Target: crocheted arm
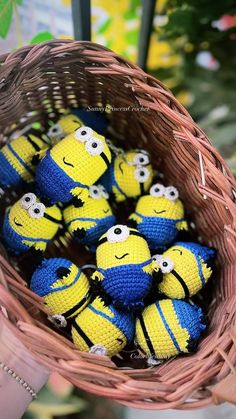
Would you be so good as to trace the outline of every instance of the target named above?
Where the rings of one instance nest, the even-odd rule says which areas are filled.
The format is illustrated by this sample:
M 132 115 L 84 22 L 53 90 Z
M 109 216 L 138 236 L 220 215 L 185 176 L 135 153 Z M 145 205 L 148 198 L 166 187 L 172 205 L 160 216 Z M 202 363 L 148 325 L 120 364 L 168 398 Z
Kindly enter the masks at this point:
M 102 281 L 104 278 L 103 274 L 101 272 L 97 271 L 96 271 L 92 274 L 91 279 L 93 281 Z
M 115 197 L 115 199 L 117 202 L 121 202 L 125 200 L 125 196 L 122 194 L 121 193 L 117 188 L 116 186 L 112 186 L 112 191 Z
M 32 241 L 23 240 L 22 243 L 29 247 L 29 248 L 33 248 L 32 247 L 36 250 L 43 252 L 45 251 L 47 244 L 48 243 L 42 242 L 36 242 L 33 244 L 32 245 Z
M 37 166 L 42 159 L 45 155 L 48 149 L 48 147 L 46 147 L 40 150 L 41 151 L 36 152 L 31 161 L 31 163 L 35 166 Z
M 180 221 L 176 223 L 176 226 L 177 230 L 188 230 L 188 225 L 187 221 L 183 220 L 185 221 Z
M 142 221 L 142 218 L 138 215 L 135 213 L 133 213 L 129 216 L 129 220 L 131 220 L 138 224 Z
M 96 225 L 96 221 L 89 221 L 77 220 L 73 222 L 71 226 L 72 230 L 70 230 L 74 236 L 78 238 L 78 239 L 82 239 L 86 237 L 86 230 L 88 230 Z
M 151 274 L 155 271 L 156 272 L 160 269 L 157 266 L 156 262 L 152 260 L 149 264 L 143 267 L 143 271 L 148 274 L 153 275 Z

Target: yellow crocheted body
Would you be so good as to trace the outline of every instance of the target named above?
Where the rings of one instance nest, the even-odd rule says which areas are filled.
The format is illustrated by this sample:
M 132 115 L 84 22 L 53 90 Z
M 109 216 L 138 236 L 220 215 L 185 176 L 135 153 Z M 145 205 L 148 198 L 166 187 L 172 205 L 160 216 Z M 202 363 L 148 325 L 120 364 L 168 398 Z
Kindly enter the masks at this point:
M 81 127 L 83 124 L 82 120 L 75 115 L 71 114 L 67 114 L 69 115 L 63 116 L 56 122 L 58 123 L 53 124 L 48 131 L 48 135 L 52 141 L 52 145 L 55 145 L 58 141 L 72 133 L 77 129 Z
M 138 200 L 136 207 L 136 211 L 144 216 L 153 217 L 158 217 L 172 219 L 176 220 L 184 217 L 184 208 L 182 203 L 178 198 L 176 201 L 172 201 L 165 197 L 156 197 L 149 195 L 145 195 Z M 136 215 L 136 219 L 138 223 L 142 220 L 140 217 Z M 180 224 L 178 230 L 182 229 L 184 224 Z M 129 218 L 134 218 L 132 214 Z
M 93 147 L 93 139 L 98 140 L 101 145 L 102 151 L 110 162 L 111 160 L 111 154 L 104 137 L 98 134 L 94 131 L 92 131 L 90 139 L 90 146 L 88 152 L 88 142 L 83 142 L 77 139 L 75 132 L 69 135 L 53 147 L 50 153 L 51 157 L 58 167 L 70 177 L 73 181 L 83 183 L 81 184 L 89 186 L 94 184 L 107 168 L 106 164 L 100 153 L 96 155 L 90 154 Z
M 75 230 L 79 228 L 83 228 L 86 230 L 96 226 L 99 219 L 105 218 L 112 215 L 112 211 L 108 201 L 104 198 L 94 199 L 89 196 L 86 196 L 83 206 L 78 208 L 73 205 L 70 205 L 64 210 L 63 215 L 66 224 L 69 231 L 72 235 Z
M 76 317 L 72 327 L 72 338 L 75 345 L 79 350 L 87 352 L 95 345 L 99 345 L 106 349 L 108 355 L 111 356 L 115 355 L 123 349 L 127 343 L 127 339 L 124 333 L 121 329 L 123 324 L 128 323 L 129 319 L 128 315 L 120 313 L 110 307 L 105 307 L 103 302 L 98 298 L 97 298 Z M 120 322 L 121 328 L 118 327 Z
M 170 298 L 185 299 L 183 298 L 194 296 L 203 286 L 203 282 L 206 283 L 212 274 L 212 270 L 204 261 L 202 257 L 198 257 L 190 250 L 180 245 L 176 244 L 162 254 L 163 259 L 168 258 L 173 262 L 173 269 L 168 273 L 163 273 L 163 279 L 159 286 L 159 290 L 164 294 Z M 180 284 L 185 283 L 185 287 Z M 200 274 L 200 269 L 201 271 L 201 277 Z
M 35 166 L 32 163 L 32 159 L 34 155 L 41 153 L 45 153 L 49 146 L 41 139 L 32 134 L 29 133 L 28 136 L 21 136 L 11 141 L 9 145 L 5 145 L 1 150 L 1 151 L 11 165 L 25 182 L 33 181 L 34 177 Z M 40 149 L 40 152 L 37 150 Z
M 109 234 L 108 232 L 101 237 L 101 241 L 106 238 L 108 239 L 98 246 L 96 254 L 97 267 L 104 269 L 110 268 L 118 266 L 133 264 L 140 264 L 144 262 L 149 260 L 151 256 L 146 240 L 142 237 L 138 235 L 131 233 L 135 233 L 138 231 L 134 229 L 129 229 L 128 227 L 119 225 L 118 228 L 128 230 L 128 234 L 126 239 L 121 241 L 109 241 Z M 150 264 L 154 266 L 152 261 Z M 112 228 L 115 229 L 115 226 Z
M 177 355 L 180 351 L 176 347 L 175 340 L 182 353 L 183 352 L 188 352 L 187 346 L 190 335 L 187 330 L 180 325 L 179 319 L 178 319 L 171 300 L 162 300 L 145 308 L 142 314 L 142 320 L 138 319 L 136 321 L 136 334 L 135 339 L 137 343 L 146 354 L 150 355 L 155 355 L 158 359 L 167 358 Z M 151 342 L 148 346 L 147 334 Z M 152 352 L 150 348 L 151 344 L 154 350 L 154 354 Z M 158 312 L 158 307 L 161 309 L 161 315 L 159 310 Z M 173 335 L 170 334 L 169 329 Z
M 89 301 L 88 295 L 89 289 L 89 282 L 86 276 L 83 272 L 80 272 L 79 278 L 74 282 L 78 274 L 79 270 L 76 265 L 71 264 L 69 276 L 58 279 L 51 286 L 53 292 L 48 294 L 44 298 L 44 302 L 46 303 L 47 307 L 52 315 L 64 313 L 70 310 L 73 312 L 67 316 L 68 318 L 73 317 L 79 313 L 88 305 Z M 62 289 L 57 291 L 57 289 L 64 287 L 68 288 Z M 81 301 L 84 303 L 80 305 Z M 76 305 L 78 307 L 76 310 Z
M 125 152 L 125 156 L 116 156 L 114 163 L 114 175 L 116 183 L 118 184 L 118 188 L 114 183 L 112 187 L 112 190 L 115 195 L 116 200 L 119 202 L 123 201 L 127 197 L 136 197 L 140 195 L 144 192 L 148 190 L 152 182 L 153 176 L 153 170 L 151 164 L 145 165 L 144 170 L 150 172 L 147 175 L 147 179 L 142 184 L 143 189 L 141 191 L 141 184 L 138 179 L 140 173 L 137 174 L 137 170 L 142 172 L 142 168 L 137 169 L 137 165 L 135 165 L 134 159 L 137 154 L 137 151 L 130 151 L 126 153 Z M 119 191 L 122 190 L 123 194 Z

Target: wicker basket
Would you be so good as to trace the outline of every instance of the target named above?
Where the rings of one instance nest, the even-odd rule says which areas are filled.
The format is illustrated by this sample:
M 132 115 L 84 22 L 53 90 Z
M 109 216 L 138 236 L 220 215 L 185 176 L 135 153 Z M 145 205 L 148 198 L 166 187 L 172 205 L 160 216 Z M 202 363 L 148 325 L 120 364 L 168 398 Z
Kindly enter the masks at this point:
M 80 106 L 84 108 L 111 105 L 114 109 L 109 115 L 112 130 L 117 137 L 126 139 L 129 147 L 138 146 L 148 149 L 151 153 L 153 161 L 165 174 L 167 180 L 178 186 L 190 216 L 194 222 L 199 233 L 207 243 L 218 249 L 218 274 L 213 287 L 204 293 L 210 325 L 204 338 L 195 354 L 174 359 L 153 368 L 119 368 L 110 358 L 79 352 L 67 338 L 60 335 L 42 321 L 44 309 L 40 298 L 30 291 L 14 268 L 15 260 L 7 261 L 3 249 L 0 258 L 0 304 L 7 309 L 8 319 L 1 315 L 1 321 L 6 321 L 15 333 L 42 363 L 56 370 L 76 386 L 92 393 L 114 399 L 128 406 L 150 409 L 192 409 L 227 400 L 236 403 L 236 281 L 236 250 L 235 245 L 236 227 L 235 182 L 232 174 L 219 153 L 213 147 L 206 136 L 168 89 L 157 80 L 143 72 L 140 68 L 106 48 L 92 43 L 55 40 L 36 46 L 27 46 L 11 54 L 0 56 L 0 122 L 1 142 L 11 131 L 14 123 L 18 127 L 34 120 L 44 120 L 48 114 L 57 113 L 59 109 Z M 60 250 L 52 246 L 49 254 L 57 254 Z M 87 256 L 81 253 L 79 263 L 85 262 Z M 9 202 L 10 197 L 2 199 L 2 207 Z M 65 249 L 67 255 L 72 256 L 73 249 Z

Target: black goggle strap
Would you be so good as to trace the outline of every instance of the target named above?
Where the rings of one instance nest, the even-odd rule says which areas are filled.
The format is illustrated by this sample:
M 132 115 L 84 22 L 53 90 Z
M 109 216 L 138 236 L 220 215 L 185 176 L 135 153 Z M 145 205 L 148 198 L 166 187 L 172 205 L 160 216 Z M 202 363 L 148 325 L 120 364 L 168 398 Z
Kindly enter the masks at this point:
M 130 235 L 134 235 L 142 238 L 145 239 L 144 235 L 141 233 L 137 231 L 132 231 L 131 229 L 130 234 Z M 104 243 L 108 241 L 107 237 L 104 237 L 98 241 L 98 246 L 99 246 Z
M 181 276 L 173 269 L 171 272 L 172 275 L 173 273 L 173 275 L 177 280 L 182 287 L 185 294 L 185 298 L 189 298 L 190 294 L 189 296 L 189 290 L 185 282 Z
M 143 195 L 145 193 L 144 184 L 145 183 L 140 183 L 140 187 L 141 195 Z
M 100 155 L 104 161 L 107 167 L 108 169 L 110 165 L 109 159 L 108 161 L 108 158 L 104 152 L 103 151 Z
M 50 221 L 57 224 L 62 224 L 62 221 L 57 219 L 46 213 L 44 213 L 44 217 Z

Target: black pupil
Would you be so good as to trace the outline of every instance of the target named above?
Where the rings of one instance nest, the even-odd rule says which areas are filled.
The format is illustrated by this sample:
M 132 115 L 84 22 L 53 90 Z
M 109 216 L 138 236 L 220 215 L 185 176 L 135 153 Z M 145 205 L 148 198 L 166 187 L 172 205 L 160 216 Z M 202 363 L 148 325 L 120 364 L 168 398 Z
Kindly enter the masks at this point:
M 156 187 L 155 192 L 159 192 L 160 190 L 161 189 L 157 188 Z
M 168 266 L 168 263 L 167 262 L 163 262 L 163 266 L 166 267 Z
M 41 213 L 39 212 L 41 211 L 37 208 L 33 211 L 37 214 Z
M 92 147 L 95 148 L 97 148 L 97 143 L 93 142 L 95 143 L 92 143 Z
M 84 135 L 82 136 L 86 135 L 86 131 L 84 129 L 81 133 L 81 135 Z
M 142 156 L 140 159 L 140 162 L 144 162 L 144 158 Z
M 144 176 L 145 174 L 142 170 L 140 173 L 140 176 Z
M 55 126 L 53 129 L 53 132 L 57 132 L 58 130 L 57 126 L 56 128 Z
M 120 228 L 116 228 L 114 231 L 115 234 L 121 234 L 121 232 L 122 232 Z
M 174 196 L 175 194 L 175 192 L 173 191 L 169 193 L 171 194 L 169 195 Z
M 26 202 L 29 202 L 30 200 L 29 196 L 28 198 L 27 196 L 25 199 Z
M 94 190 L 94 193 L 97 194 L 99 192 L 96 190 Z

